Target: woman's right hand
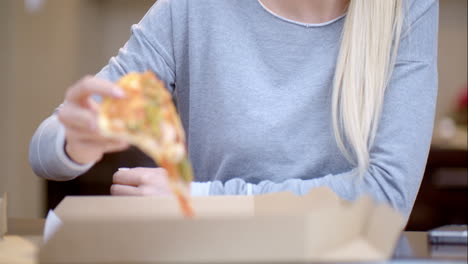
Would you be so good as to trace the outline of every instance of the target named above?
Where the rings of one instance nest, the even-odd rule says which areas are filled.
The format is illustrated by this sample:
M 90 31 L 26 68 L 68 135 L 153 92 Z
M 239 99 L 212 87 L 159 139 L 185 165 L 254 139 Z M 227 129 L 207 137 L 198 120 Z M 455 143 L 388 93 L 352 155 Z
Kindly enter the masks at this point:
M 64 103 L 58 111 L 58 118 L 65 127 L 65 150 L 68 156 L 75 162 L 79 164 L 85 164 L 95 162 L 101 159 L 104 153 L 110 152 L 121 151 L 128 148 L 129 144 L 126 142 L 106 138 L 99 132 L 97 120 L 98 114 L 98 104 L 91 97 L 95 95 L 118 98 L 123 98 L 125 95 L 122 89 L 108 81 L 94 77 L 87 76 L 82 79 L 69 88 L 66 94 Z

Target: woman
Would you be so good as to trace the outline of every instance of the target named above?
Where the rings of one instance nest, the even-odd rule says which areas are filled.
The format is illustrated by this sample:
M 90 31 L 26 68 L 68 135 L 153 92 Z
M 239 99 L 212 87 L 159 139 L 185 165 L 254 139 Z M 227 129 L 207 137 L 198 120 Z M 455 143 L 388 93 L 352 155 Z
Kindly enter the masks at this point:
M 370 194 L 377 200 L 387 202 L 408 216 L 411 210 L 422 178 L 431 138 L 437 89 L 437 48 L 438 2 L 434 0 L 342 0 L 328 1 L 290 0 L 214 0 L 210 1 L 158 0 L 139 24 L 132 27 L 132 36 L 116 57 L 94 77 L 86 77 L 68 89 L 64 104 L 38 128 L 31 144 L 30 161 L 36 173 L 44 178 L 67 181 L 85 172 L 105 153 L 125 149 L 128 143 L 105 139 L 97 133 L 94 95 L 121 97 L 123 92 L 112 83 L 127 72 L 152 70 L 164 81 L 176 100 L 187 135 L 188 146 L 196 177 L 192 190 L 194 195 L 240 194 L 245 195 L 279 191 L 290 191 L 303 195 L 318 186 L 328 186 L 342 197 L 351 200 L 364 193 Z M 136 168 L 116 172 L 111 192 L 115 195 L 149 195 L 168 193 L 165 171 L 157 168 Z

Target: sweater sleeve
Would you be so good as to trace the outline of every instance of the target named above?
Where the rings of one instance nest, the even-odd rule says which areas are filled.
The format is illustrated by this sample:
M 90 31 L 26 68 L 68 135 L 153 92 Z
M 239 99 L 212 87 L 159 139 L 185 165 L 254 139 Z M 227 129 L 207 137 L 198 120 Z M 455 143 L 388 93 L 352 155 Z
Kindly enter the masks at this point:
M 118 55 L 110 59 L 109 63 L 96 76 L 111 81 L 115 81 L 128 72 L 141 72 L 150 70 L 156 73 L 160 79 L 164 81 L 169 90 L 173 92 L 175 73 L 175 64 L 173 56 L 172 15 L 171 4 L 171 0 L 158 0 L 151 8 L 143 18 L 137 25 L 132 26 L 132 34 L 124 47 L 120 49 Z M 79 165 L 75 163 L 66 155 L 64 150 L 65 138 L 65 129 L 54 112 L 54 114 L 42 122 L 32 138 L 29 149 L 29 158 L 31 166 L 36 175 L 47 179 L 56 180 L 70 180 L 84 173 L 94 165 L 92 164 Z
M 386 91 L 382 113 L 375 141 L 370 151 L 370 164 L 364 176 L 363 180 L 359 180 L 352 171 L 305 180 L 297 179 L 290 179 L 280 183 L 268 181 L 263 181 L 257 184 L 250 184 L 238 178 L 223 183 L 216 181 L 211 183 L 208 194 L 257 194 L 280 191 L 291 191 L 301 195 L 307 193 L 313 188 L 320 186 L 328 186 L 344 199 L 352 200 L 363 194 L 369 194 L 377 201 L 389 203 L 407 216 L 409 216 L 421 182 L 426 163 L 432 135 L 438 83 L 437 68 L 438 1 L 414 1 L 426 4 L 426 6 L 412 6 L 419 15 L 413 18 L 402 38 L 396 63 L 390 84 Z M 199 188 L 194 184 L 193 194 L 200 194 Z
M 142 72 L 150 70 L 157 74 L 160 79 L 164 81 L 170 92 L 173 92 L 175 81 L 175 68 L 172 19 L 172 0 L 159 0 L 154 4 L 143 18 L 138 24 L 132 26 L 130 39 L 119 51 L 118 55 L 111 58 L 109 62 L 97 75 L 98 77 L 112 81 L 116 81 L 123 75 L 130 72 Z

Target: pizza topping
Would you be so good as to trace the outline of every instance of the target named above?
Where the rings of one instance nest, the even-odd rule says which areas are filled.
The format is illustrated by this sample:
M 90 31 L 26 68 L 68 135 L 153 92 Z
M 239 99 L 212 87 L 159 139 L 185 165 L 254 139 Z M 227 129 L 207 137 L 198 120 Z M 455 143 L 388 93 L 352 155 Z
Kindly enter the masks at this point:
M 188 159 L 186 158 L 185 158 L 179 163 L 178 168 L 179 166 L 179 172 L 182 177 L 184 177 L 184 181 L 189 182 L 191 182 L 193 179 L 192 174 L 192 168 L 190 163 Z
M 167 145 L 166 147 L 167 149 L 166 152 L 166 156 L 169 161 L 176 164 L 180 162 L 185 156 L 185 147 L 180 144 L 175 144 L 171 145 Z
M 127 140 L 138 147 L 155 160 L 157 164 L 166 169 L 173 192 L 177 197 L 183 212 L 187 216 L 192 216 L 193 212 L 188 197 L 190 193 L 189 189 L 193 176 L 192 168 L 188 158 L 185 143 L 185 135 L 178 115 L 171 96 L 161 81 L 156 78 L 153 73 L 147 72 L 142 74 L 130 73 L 119 80 L 117 84 L 125 91 L 126 97 L 121 99 L 109 98 L 104 98 L 100 108 L 100 127 L 104 134 L 116 138 Z

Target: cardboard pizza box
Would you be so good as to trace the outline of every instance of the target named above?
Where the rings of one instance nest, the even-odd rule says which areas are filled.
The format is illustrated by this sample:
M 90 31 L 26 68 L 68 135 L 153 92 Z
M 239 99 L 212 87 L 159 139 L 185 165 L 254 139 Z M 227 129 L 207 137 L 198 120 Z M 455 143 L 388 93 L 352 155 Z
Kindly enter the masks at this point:
M 353 203 L 340 200 L 329 188 L 319 188 L 304 196 L 296 196 L 290 193 L 280 193 L 256 196 L 228 196 L 194 197 L 193 201 L 196 217 L 192 219 L 186 219 L 182 215 L 175 199 L 168 197 L 66 197 L 54 211 L 63 223 L 56 233 L 41 247 L 39 255 L 40 263 L 280 263 L 289 262 L 300 263 L 314 261 L 380 261 L 390 258 L 404 223 L 403 217 L 389 206 L 376 204 L 368 197 L 362 197 Z

